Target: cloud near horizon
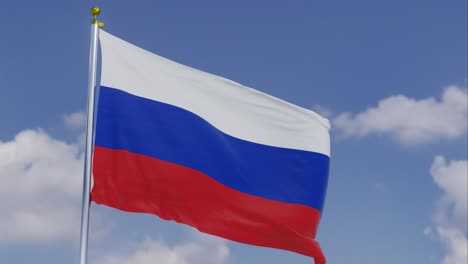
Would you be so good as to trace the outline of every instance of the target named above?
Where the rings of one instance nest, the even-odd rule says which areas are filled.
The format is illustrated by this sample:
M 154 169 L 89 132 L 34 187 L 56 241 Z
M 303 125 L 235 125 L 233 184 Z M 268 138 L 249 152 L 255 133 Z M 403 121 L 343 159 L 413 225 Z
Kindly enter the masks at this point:
M 78 131 L 80 135 L 75 142 L 70 143 L 51 137 L 46 131 L 39 129 L 28 129 L 17 133 L 13 139 L 8 141 L 0 141 L 0 178 L 1 182 L 0 191 L 0 245 L 32 243 L 51 243 L 61 241 L 75 241 L 79 238 L 84 160 L 84 136 L 85 118 L 81 111 L 64 116 L 62 125 Z M 90 228 L 96 239 L 101 239 L 113 228 L 113 222 L 108 220 L 104 221 L 100 213 L 94 213 Z
M 70 239 L 77 237 L 79 233 L 80 209 L 83 163 L 83 156 L 77 144 L 71 144 L 51 138 L 48 134 L 41 130 L 24 130 L 16 135 L 13 140 L 5 142 L 0 141 L 0 179 L 2 183 L 0 189 L 0 240 L 1 244 L 7 244 L 23 242 L 39 242 Z
M 466 264 L 468 261 L 468 242 L 467 238 L 468 220 L 467 214 L 468 206 L 468 161 L 464 160 L 447 162 L 445 158 L 441 156 L 436 156 L 433 162 L 430 171 L 432 178 L 439 188 L 443 191 L 443 195 L 438 202 L 434 214 L 434 226 L 435 232 L 440 240 L 445 245 L 445 256 L 442 262 L 444 264 Z M 425 231 L 427 236 L 433 232 L 427 229 Z
M 375 134 L 386 134 L 394 137 L 404 144 L 416 144 L 428 142 L 441 139 L 450 139 L 457 138 L 466 134 L 468 125 L 467 117 L 468 105 L 467 89 L 452 85 L 444 89 L 440 100 L 436 99 L 432 97 L 418 100 L 402 95 L 396 95 L 380 100 L 376 107 L 371 107 L 359 113 L 354 114 L 348 112 L 339 114 L 333 121 L 334 127 L 338 130 L 340 134 L 346 137 L 360 137 Z
M 162 241 L 154 240 L 149 238 L 133 246 L 133 252 L 126 254 L 113 253 L 103 256 L 92 262 L 92 264 L 152 264 L 156 263 L 173 264 L 225 264 L 229 263 L 230 251 L 226 243 L 226 240 L 197 232 L 193 232 L 193 237 L 187 241 L 171 247 Z

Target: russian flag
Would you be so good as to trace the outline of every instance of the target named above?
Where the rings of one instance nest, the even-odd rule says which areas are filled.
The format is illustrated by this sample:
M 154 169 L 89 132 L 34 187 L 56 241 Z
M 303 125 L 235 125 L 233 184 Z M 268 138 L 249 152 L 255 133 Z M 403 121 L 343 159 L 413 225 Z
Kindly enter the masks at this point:
M 315 238 L 324 203 L 328 178 L 330 149 L 329 122 L 315 113 L 226 79 L 179 64 L 146 51 L 101 30 L 102 67 L 94 146 L 92 201 L 129 212 L 151 213 L 167 220 L 172 220 L 192 226 L 203 232 L 244 243 L 292 251 L 315 258 L 316 263 L 325 263 L 325 259 Z

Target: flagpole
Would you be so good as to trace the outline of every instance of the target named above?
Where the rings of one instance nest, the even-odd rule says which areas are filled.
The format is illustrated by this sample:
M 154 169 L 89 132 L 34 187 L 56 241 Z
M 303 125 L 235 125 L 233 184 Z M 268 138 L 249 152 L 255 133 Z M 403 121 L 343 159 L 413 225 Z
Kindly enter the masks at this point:
M 88 91 L 87 114 L 87 130 L 86 137 L 85 156 L 84 169 L 83 192 L 82 208 L 81 227 L 80 250 L 80 264 L 87 264 L 88 239 L 89 229 L 90 205 L 91 173 L 92 165 L 92 157 L 94 138 L 94 115 L 95 97 L 96 83 L 97 67 L 98 45 L 99 28 L 104 26 L 102 22 L 97 21 L 97 17 L 100 13 L 100 9 L 96 6 L 91 9 L 91 14 L 93 15 L 93 19 L 91 22 L 91 34 L 90 47 L 89 68 Z

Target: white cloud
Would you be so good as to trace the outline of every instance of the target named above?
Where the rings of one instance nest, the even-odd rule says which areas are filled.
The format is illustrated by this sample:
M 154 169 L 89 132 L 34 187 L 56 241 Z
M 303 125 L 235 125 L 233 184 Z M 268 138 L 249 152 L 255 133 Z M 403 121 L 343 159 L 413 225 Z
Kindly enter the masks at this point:
M 76 140 L 80 149 L 80 150 L 84 151 L 86 138 L 86 125 L 87 120 L 86 113 L 82 112 L 78 111 L 80 112 L 76 112 L 68 114 L 63 116 L 63 124 L 66 128 L 80 132 Z
M 170 247 L 165 242 L 148 239 L 137 245 L 136 245 L 133 253 L 126 255 L 118 255 L 114 253 L 104 257 L 93 263 L 100 264 L 152 264 L 156 263 L 173 264 L 224 264 L 229 262 L 229 258 L 230 252 L 225 240 L 207 235 L 200 234 L 190 240 L 180 245 Z
M 443 195 L 437 204 L 434 216 L 435 229 L 441 241 L 443 242 L 446 249 L 446 254 L 443 260 L 442 264 L 466 264 L 468 261 L 468 256 L 467 223 L 468 219 L 467 215 L 468 185 L 468 160 L 447 162 L 443 156 L 437 156 L 434 160 L 430 170 L 433 178 L 438 187 L 442 189 Z
M 468 259 L 467 254 L 468 246 L 466 232 L 464 234 L 460 229 L 454 228 L 447 228 L 439 227 L 437 230 L 441 240 L 446 246 L 446 254 L 442 262 L 444 264 L 464 264 L 468 263 Z
M 379 101 L 378 105 L 356 114 L 348 113 L 343 113 L 337 116 L 334 120 L 334 127 L 345 136 L 365 136 L 371 134 L 388 134 L 394 136 L 402 142 L 413 144 L 427 142 L 433 140 L 455 138 L 464 135 L 467 131 L 467 119 L 468 105 L 467 90 L 456 86 L 449 86 L 444 89 L 441 99 L 428 98 L 419 100 L 400 95 L 392 96 Z
M 67 239 L 78 235 L 79 231 L 80 209 L 80 200 L 82 181 L 83 159 L 78 146 L 74 144 L 69 144 L 52 138 L 40 130 L 26 130 L 17 134 L 13 140 L 0 143 L 0 196 L 0 244 L 9 243 Z
M 450 219 L 446 219 L 443 217 L 448 217 L 453 220 L 455 225 L 464 226 L 466 230 L 466 224 L 468 219 L 467 215 L 468 199 L 467 195 L 468 175 L 468 164 L 467 160 L 447 162 L 443 156 L 437 156 L 434 160 L 431 169 L 431 175 L 438 186 L 444 191 L 444 195 L 440 201 L 438 206 L 440 215 L 438 217 L 438 221 L 446 222 Z
M 77 129 L 81 130 L 85 128 L 86 126 L 86 120 L 87 118 L 84 112 L 76 112 L 64 116 L 63 119 L 63 121 L 66 127 L 72 129 Z

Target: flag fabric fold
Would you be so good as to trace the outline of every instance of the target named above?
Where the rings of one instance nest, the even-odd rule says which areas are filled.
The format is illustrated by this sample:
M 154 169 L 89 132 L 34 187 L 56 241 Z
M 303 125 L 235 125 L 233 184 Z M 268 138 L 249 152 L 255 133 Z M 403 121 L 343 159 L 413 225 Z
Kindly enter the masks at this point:
M 330 149 L 329 122 L 314 112 L 294 105 L 226 79 L 182 65 L 146 51 L 101 30 L 102 69 L 97 116 L 93 165 L 93 187 L 91 197 L 94 202 L 126 211 L 155 214 L 163 219 L 175 221 L 192 226 L 203 232 L 244 243 L 286 250 L 313 257 L 316 263 L 325 263 L 325 259 L 318 243 L 315 239 L 324 203 L 328 179 Z

